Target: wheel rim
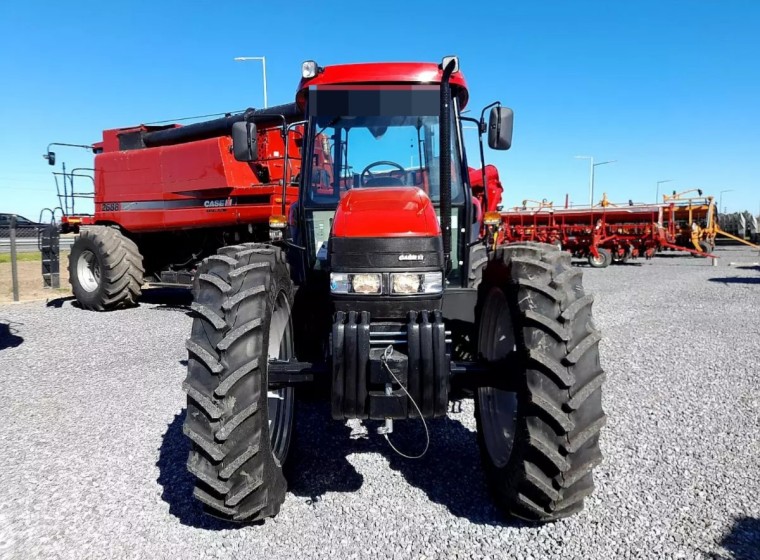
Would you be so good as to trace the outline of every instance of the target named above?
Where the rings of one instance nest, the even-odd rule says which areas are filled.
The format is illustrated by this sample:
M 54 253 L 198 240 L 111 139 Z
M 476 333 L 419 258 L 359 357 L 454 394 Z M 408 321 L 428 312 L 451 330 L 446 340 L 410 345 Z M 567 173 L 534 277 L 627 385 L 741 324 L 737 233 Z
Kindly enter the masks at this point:
M 281 465 L 286 458 L 289 446 L 291 424 L 293 413 L 294 389 L 290 387 L 273 390 L 268 388 L 267 395 L 269 435 L 273 455 L 276 462 Z M 292 328 L 290 320 L 290 308 L 285 294 L 280 291 L 273 310 L 269 332 L 268 356 L 269 360 L 278 360 L 287 361 L 293 358 L 293 341 Z
M 517 393 L 486 387 L 478 388 L 479 411 L 482 428 L 482 435 L 486 450 L 493 464 L 499 468 L 504 467 L 508 462 L 512 452 L 515 437 L 517 420 Z M 516 343 L 511 315 L 504 293 L 500 289 L 493 288 L 487 299 L 488 315 L 481 328 L 480 341 L 489 341 L 485 346 L 481 343 L 481 352 L 487 361 L 498 361 L 516 350 Z
M 598 256 L 590 255 L 591 259 L 592 260 L 594 264 L 600 265 L 604 263 L 605 261 L 604 254 L 600 252 Z
M 97 258 L 93 252 L 89 250 L 83 250 L 77 261 L 77 276 L 80 286 L 87 292 L 93 292 L 99 288 L 101 276 L 101 269 Z

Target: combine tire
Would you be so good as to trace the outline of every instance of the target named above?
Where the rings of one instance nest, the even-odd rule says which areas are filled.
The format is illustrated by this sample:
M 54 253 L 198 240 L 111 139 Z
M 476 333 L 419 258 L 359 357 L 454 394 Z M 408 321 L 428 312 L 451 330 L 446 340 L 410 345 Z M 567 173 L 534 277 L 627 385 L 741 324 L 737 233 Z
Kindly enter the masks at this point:
M 292 387 L 271 389 L 268 382 L 268 361 L 272 359 L 288 360 L 294 358 L 291 312 L 293 289 L 284 253 L 277 247 L 258 244 L 247 244 L 222 248 L 218 254 L 205 259 L 198 269 L 199 293 L 191 307 L 195 315 L 191 336 L 186 345 L 189 351 L 187 378 L 183 386 L 187 394 L 187 412 L 183 431 L 192 444 L 187 467 L 196 479 L 194 495 L 211 515 L 234 522 L 252 522 L 276 515 L 285 497 L 287 485 L 282 468 L 288 453 L 293 425 L 294 391 Z
M 505 382 L 500 388 L 482 387 L 476 391 L 476 416 L 479 443 L 488 481 L 498 504 L 507 514 L 533 521 L 550 521 L 570 515 L 582 509 L 584 500 L 593 490 L 592 470 L 602 459 L 598 441 L 605 418 L 601 403 L 601 388 L 605 375 L 600 367 L 598 347 L 600 335 L 594 328 L 591 313 L 592 296 L 584 294 L 580 270 L 570 267 L 570 256 L 546 244 L 526 244 L 498 249 L 485 270 L 478 308 L 479 328 L 478 346 L 482 357 L 502 368 Z
M 596 268 L 605 268 L 609 266 L 612 261 L 612 256 L 609 250 L 600 248 L 598 249 L 599 257 L 595 257 L 592 253 L 588 255 L 588 262 L 591 267 Z
M 136 244 L 115 228 L 102 226 L 84 227 L 74 243 L 69 258 L 69 274 L 73 292 L 80 305 L 85 309 L 100 311 L 112 310 L 136 305 L 141 292 L 144 270 L 140 253 Z

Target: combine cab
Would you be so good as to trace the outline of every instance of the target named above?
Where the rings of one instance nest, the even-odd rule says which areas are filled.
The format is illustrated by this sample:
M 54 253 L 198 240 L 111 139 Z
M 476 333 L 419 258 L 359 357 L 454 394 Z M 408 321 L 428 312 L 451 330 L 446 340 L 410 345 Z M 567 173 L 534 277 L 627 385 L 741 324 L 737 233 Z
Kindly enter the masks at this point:
M 184 431 L 192 446 L 187 465 L 196 480 L 194 494 L 212 516 L 247 523 L 278 514 L 288 486 L 282 468 L 288 456 L 294 419 L 294 386 L 305 383 L 323 383 L 331 389 L 330 409 L 334 420 L 362 419 L 392 444 L 393 433 L 407 422 L 429 422 L 446 415 L 450 400 L 474 396 L 482 461 L 495 499 L 507 514 L 542 522 L 576 513 L 593 489 L 592 470 L 601 460 L 598 440 L 605 418 L 601 405 L 602 372 L 591 308 L 593 298 L 582 289 L 582 271 L 570 267 L 570 255 L 545 243 L 493 244 L 492 207 L 501 190 L 487 168 L 471 183 L 462 138 L 462 122 L 474 121 L 493 149 L 507 150 L 511 145 L 512 111 L 495 103 L 487 120 L 462 116 L 469 94 L 456 57 L 446 57 L 441 65 L 425 63 L 357 64 L 322 68 L 312 61 L 304 63 L 293 111 L 302 155 L 297 202 L 269 220 L 269 243 L 239 243 L 223 247 L 200 263 L 186 379 L 187 409 Z M 231 125 L 231 139 L 205 140 L 203 146 L 228 165 L 245 170 L 246 181 L 256 181 L 254 172 L 262 162 L 262 130 L 254 113 Z M 120 161 L 130 152 L 113 151 L 111 163 L 121 170 L 135 169 Z M 195 197 L 184 190 L 166 194 L 166 202 Z M 122 200 L 112 215 L 123 221 L 128 210 Z M 190 228 L 199 215 L 174 217 Z M 276 190 L 266 211 L 278 210 Z M 217 200 L 241 197 L 242 187 Z M 199 175 L 200 193 L 212 185 Z M 225 217 L 237 206 L 220 204 Z M 142 148 L 138 141 L 137 152 L 171 148 Z M 251 195 L 267 189 L 246 187 Z M 136 138 L 152 133 L 137 129 Z M 226 156 L 230 146 L 237 163 Z

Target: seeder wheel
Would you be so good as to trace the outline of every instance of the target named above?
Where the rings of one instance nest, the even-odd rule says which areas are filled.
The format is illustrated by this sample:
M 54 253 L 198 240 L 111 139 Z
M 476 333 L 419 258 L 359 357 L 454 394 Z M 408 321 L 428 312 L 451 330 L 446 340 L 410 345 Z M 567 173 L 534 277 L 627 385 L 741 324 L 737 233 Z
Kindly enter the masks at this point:
M 606 249 L 601 248 L 597 249 L 599 256 L 597 257 L 590 253 L 588 256 L 588 262 L 591 267 L 596 268 L 605 268 L 609 266 L 612 261 L 612 255 L 610 251 Z

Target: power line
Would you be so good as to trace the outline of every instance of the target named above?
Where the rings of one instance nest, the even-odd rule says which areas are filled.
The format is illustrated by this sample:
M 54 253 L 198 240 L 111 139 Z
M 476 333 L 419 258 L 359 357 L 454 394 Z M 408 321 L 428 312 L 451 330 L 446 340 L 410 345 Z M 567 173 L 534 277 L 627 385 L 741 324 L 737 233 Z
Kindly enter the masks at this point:
M 145 123 L 147 125 L 153 125 L 178 122 L 197 119 L 213 117 L 220 116 L 228 116 L 237 113 L 241 113 L 245 111 L 245 108 L 240 110 L 236 110 L 231 112 L 227 112 L 203 115 L 187 117 Z

